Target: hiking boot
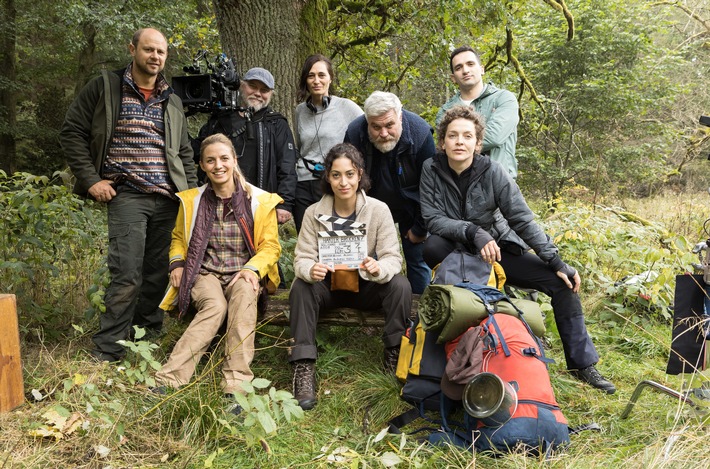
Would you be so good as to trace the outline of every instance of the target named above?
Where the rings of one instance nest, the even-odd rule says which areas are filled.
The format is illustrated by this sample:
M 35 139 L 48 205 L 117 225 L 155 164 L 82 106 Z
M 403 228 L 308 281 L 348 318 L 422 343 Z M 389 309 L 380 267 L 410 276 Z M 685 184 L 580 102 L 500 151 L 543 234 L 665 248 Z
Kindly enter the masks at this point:
M 385 348 L 384 353 L 384 372 L 389 373 L 395 374 L 399 357 L 399 347 L 391 347 L 389 348 Z
M 594 365 L 589 366 L 578 370 L 570 370 L 571 374 L 581 381 L 585 382 L 594 387 L 604 391 L 609 394 L 615 393 L 616 389 L 613 383 L 612 383 L 601 375 Z
M 316 391 L 315 360 L 298 360 L 293 363 L 293 394 L 299 405 L 304 410 L 310 410 L 317 404 Z

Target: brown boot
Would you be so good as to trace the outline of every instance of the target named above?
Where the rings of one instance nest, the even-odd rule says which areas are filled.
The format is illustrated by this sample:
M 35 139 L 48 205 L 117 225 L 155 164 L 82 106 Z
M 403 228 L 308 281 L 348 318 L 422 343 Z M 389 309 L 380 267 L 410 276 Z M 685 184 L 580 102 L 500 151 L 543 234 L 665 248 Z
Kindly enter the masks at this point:
M 390 348 L 385 348 L 384 353 L 384 372 L 389 373 L 395 374 L 399 357 L 399 347 L 392 347 Z
M 317 403 L 316 391 L 315 360 L 298 360 L 293 363 L 293 394 L 299 405 L 304 410 L 311 410 Z

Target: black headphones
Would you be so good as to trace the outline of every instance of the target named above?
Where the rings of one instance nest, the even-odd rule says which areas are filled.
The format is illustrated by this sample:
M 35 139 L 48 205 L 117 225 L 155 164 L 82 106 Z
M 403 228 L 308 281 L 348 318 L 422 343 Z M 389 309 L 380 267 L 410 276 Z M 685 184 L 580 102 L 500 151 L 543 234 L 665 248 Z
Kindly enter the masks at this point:
M 313 113 L 317 113 L 319 111 L 318 110 L 315 105 L 311 103 L 311 98 L 309 97 L 306 101 L 306 105 L 308 109 L 310 109 Z M 327 109 L 328 106 L 330 102 L 330 96 L 326 95 L 322 97 L 322 106 L 323 110 Z

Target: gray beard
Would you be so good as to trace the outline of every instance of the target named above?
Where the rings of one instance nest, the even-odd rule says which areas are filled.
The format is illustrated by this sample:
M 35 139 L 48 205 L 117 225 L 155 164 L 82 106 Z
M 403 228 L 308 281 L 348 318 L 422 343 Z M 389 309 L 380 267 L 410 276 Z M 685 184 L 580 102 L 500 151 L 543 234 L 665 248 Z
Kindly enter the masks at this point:
M 252 107 L 248 100 L 242 100 L 242 106 L 248 108 L 251 106 L 253 110 L 253 112 L 257 112 L 263 109 L 269 105 L 269 102 L 262 102 L 253 106 Z
M 390 140 L 386 142 L 375 142 L 371 140 L 371 141 L 377 150 L 378 150 L 382 153 L 387 153 L 393 150 L 396 146 L 398 142 L 398 141 L 394 140 Z

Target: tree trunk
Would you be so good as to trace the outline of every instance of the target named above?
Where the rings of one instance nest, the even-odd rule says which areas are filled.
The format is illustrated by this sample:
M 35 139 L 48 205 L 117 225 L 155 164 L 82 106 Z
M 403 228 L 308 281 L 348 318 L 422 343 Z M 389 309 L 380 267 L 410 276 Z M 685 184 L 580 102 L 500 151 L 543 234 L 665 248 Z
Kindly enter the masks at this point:
M 0 18 L 0 66 L 0 98 L 0 168 L 9 174 L 13 173 L 16 169 L 16 143 L 15 139 L 17 91 L 15 62 L 16 50 L 16 8 L 14 0 L 3 0 Z
M 85 40 L 84 45 L 80 51 L 78 58 L 78 65 L 75 85 L 74 96 L 78 95 L 91 77 L 94 71 L 96 47 L 96 41 L 97 29 L 95 24 L 91 23 L 86 23 L 81 26 L 81 30 Z
M 292 125 L 296 101 L 296 96 L 301 66 L 305 58 L 312 53 L 325 51 L 325 34 L 327 23 L 327 2 L 322 0 L 214 0 L 215 10 L 221 40 L 226 54 L 235 61 L 238 71 L 242 75 L 252 67 L 263 67 L 271 72 L 275 79 L 275 92 L 271 103 L 273 108 L 286 116 Z

